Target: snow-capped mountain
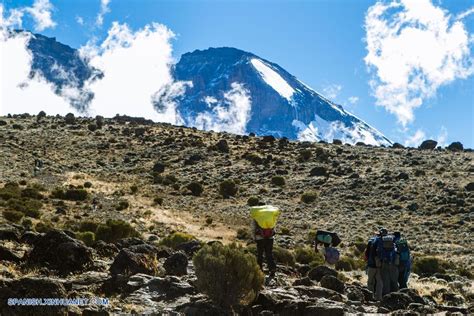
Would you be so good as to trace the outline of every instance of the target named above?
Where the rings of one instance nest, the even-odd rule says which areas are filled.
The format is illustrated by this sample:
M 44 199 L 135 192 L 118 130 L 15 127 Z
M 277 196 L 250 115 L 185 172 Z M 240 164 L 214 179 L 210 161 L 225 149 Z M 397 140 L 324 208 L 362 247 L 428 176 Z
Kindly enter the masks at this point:
M 184 54 L 176 65 L 174 71 L 175 79 L 190 83 L 176 106 L 185 124 L 204 129 L 225 129 L 246 133 L 253 132 L 259 135 L 271 135 L 293 139 L 314 141 L 339 139 L 348 143 L 362 142 L 374 145 L 388 145 L 392 142 L 371 126 L 322 96 L 277 65 L 251 53 L 233 48 L 224 47 L 199 50 Z
M 390 145 L 390 141 L 374 128 L 322 96 L 277 65 L 248 52 L 232 48 L 211 48 L 203 51 L 199 50 L 182 55 L 180 61 L 172 67 L 172 82 L 162 87 L 157 84 L 156 93 L 145 97 L 150 99 L 150 109 L 153 114 L 152 105 L 158 113 L 171 113 L 175 123 L 207 130 L 224 131 L 240 134 L 253 132 L 258 135 L 271 135 L 293 139 L 314 141 L 339 139 L 347 143 L 363 142 L 374 145 Z M 65 99 L 78 112 L 87 115 L 91 113 L 89 106 L 94 98 L 94 91 L 90 89 L 90 82 L 98 82 L 108 75 L 90 65 L 77 50 L 48 37 L 23 31 L 12 31 L 11 35 L 28 37 L 26 48 L 31 55 L 30 80 L 38 77 L 52 85 L 54 93 Z M 103 114 L 93 108 L 92 113 Z

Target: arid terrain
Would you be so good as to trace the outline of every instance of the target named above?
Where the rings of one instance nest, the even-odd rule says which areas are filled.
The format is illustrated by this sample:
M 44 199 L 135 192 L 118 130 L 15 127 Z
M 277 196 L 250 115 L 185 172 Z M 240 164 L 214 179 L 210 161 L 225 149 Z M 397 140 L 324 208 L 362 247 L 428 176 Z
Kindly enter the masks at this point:
M 0 315 L 49 314 L 51 310 L 11 308 L 5 304 L 6 287 L 20 295 L 27 285 L 17 285 L 25 276 L 39 283 L 57 278 L 55 292 L 73 297 L 98 296 L 111 298 L 103 313 L 157 312 L 162 308 L 200 314 L 207 305 L 192 305 L 200 294 L 193 289 L 192 272 L 177 282 L 188 284 L 192 289 L 178 287 L 182 293 L 164 303 L 142 286 L 152 277 L 144 273 L 111 285 L 108 278 L 115 274 L 110 267 L 120 250 L 137 244 L 138 239 L 162 251 L 156 266 L 155 278 L 169 281 L 162 270 L 162 261 L 180 247 L 167 241 L 177 232 L 192 240 L 190 235 L 203 242 L 219 240 L 225 244 L 236 242 L 244 246 L 251 244 L 250 233 L 249 205 L 264 203 L 277 206 L 282 210 L 275 241 L 279 251 L 297 259 L 280 259 L 276 282 L 266 286 L 267 295 L 304 278 L 305 260 L 299 260 L 297 249 L 309 249 L 314 231 L 321 229 L 336 231 L 343 241 L 340 247 L 343 258 L 337 269 L 346 284 L 346 291 L 339 294 L 340 309 L 351 313 L 388 312 L 398 309 L 364 301 L 351 305 L 351 287 L 362 293 L 364 279 L 362 255 L 366 241 L 380 227 L 402 232 L 410 244 L 415 261 L 428 257 L 440 265 L 427 275 L 413 274 L 410 285 L 420 297 L 429 296 L 434 303 L 429 307 L 415 300 L 411 309 L 412 313 L 443 312 L 473 313 L 474 223 L 474 153 L 470 150 L 449 150 L 445 148 L 426 150 L 396 146 L 390 148 L 356 145 L 298 142 L 280 139 L 209 132 L 125 117 L 105 119 L 21 115 L 0 118 L 0 189 L 0 241 Z M 78 269 L 72 260 L 69 269 L 41 256 L 55 250 L 39 250 L 38 237 L 54 229 L 67 232 L 52 239 L 71 238 L 90 260 Z M 131 224 L 115 233 L 111 220 Z M 83 307 L 69 307 L 69 312 L 81 315 Z M 98 315 L 99 307 L 88 308 L 89 315 Z M 58 308 L 53 312 L 62 316 L 66 309 Z M 312 286 L 301 281 L 299 288 Z M 41 161 L 35 172 L 35 159 Z M 181 248 L 190 258 L 188 249 Z M 125 242 L 118 237 L 130 237 Z M 267 307 L 277 313 L 279 309 Z

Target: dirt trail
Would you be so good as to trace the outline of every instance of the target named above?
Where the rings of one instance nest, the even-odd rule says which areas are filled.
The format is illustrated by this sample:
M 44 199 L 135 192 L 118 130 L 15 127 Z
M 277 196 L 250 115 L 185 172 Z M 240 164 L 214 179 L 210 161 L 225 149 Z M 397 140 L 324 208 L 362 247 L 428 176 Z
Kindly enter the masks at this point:
M 153 205 L 153 201 L 149 198 L 138 195 L 130 195 L 126 197 L 133 206 L 134 209 L 141 209 L 151 211 L 150 217 L 143 218 L 143 222 L 153 223 L 154 222 L 161 223 L 172 230 L 181 231 L 192 235 L 203 241 L 215 240 L 219 240 L 225 244 L 235 241 L 236 231 L 229 228 L 222 223 L 215 222 L 210 225 L 206 224 L 203 219 L 197 218 L 187 211 L 179 210 L 167 209 Z M 121 183 L 102 181 L 88 175 L 79 173 L 70 172 L 65 174 L 66 178 L 64 185 L 72 184 L 73 185 L 82 185 L 87 181 L 93 183 L 93 190 L 96 194 L 101 193 L 109 195 L 118 190 L 123 190 L 128 189 Z

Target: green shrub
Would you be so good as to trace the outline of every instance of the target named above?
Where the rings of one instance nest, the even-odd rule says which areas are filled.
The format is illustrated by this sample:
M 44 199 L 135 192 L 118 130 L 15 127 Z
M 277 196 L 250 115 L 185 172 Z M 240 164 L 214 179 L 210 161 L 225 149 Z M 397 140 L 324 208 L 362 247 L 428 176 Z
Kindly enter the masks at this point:
M 155 205 L 162 205 L 163 203 L 163 197 L 155 197 L 153 201 Z
M 115 209 L 119 211 L 127 209 L 130 206 L 128 201 L 126 200 L 122 200 L 116 205 Z
M 46 233 L 52 230 L 53 228 L 53 226 L 51 222 L 47 221 L 40 221 L 42 222 L 38 222 L 35 226 L 35 230 L 40 233 Z
M 160 241 L 160 244 L 171 248 L 176 248 L 180 245 L 182 244 L 196 239 L 195 237 L 189 234 L 184 233 L 180 232 L 175 232 L 167 236 Z
M 274 246 L 273 250 L 273 254 L 275 261 L 281 264 L 288 266 L 294 266 L 295 264 L 295 258 L 292 252 L 288 250 L 278 246 Z
M 271 180 L 272 185 L 277 186 L 284 186 L 285 184 L 285 178 L 281 176 L 273 176 Z
M 252 236 L 250 230 L 246 228 L 241 228 L 237 230 L 237 236 L 236 234 L 237 239 L 242 240 L 247 240 L 251 238 Z
M 20 198 L 21 194 L 21 190 L 18 185 L 19 184 L 15 183 L 9 182 L 11 183 L 6 183 L 3 188 L 0 189 L 0 198 L 7 201 L 13 198 Z
M 27 198 L 19 199 L 13 198 L 15 199 L 12 199 L 8 200 L 7 205 L 12 210 L 24 213 L 24 215 L 35 218 L 39 218 L 41 216 L 41 212 L 39 211 L 42 207 L 43 206 L 42 202 L 41 202 L 37 200 L 32 200 Z
M 310 191 L 303 193 L 301 197 L 301 201 L 308 204 L 312 203 L 316 200 L 318 196 L 316 192 Z
M 138 191 L 138 187 L 137 185 L 133 185 L 130 187 L 131 193 L 132 194 L 136 194 Z
M 83 186 L 85 187 L 83 188 L 90 188 L 94 185 L 90 182 L 89 181 L 85 182 Z
M 360 259 L 355 259 L 351 257 L 345 256 L 341 256 L 339 260 L 335 265 L 336 270 L 349 271 L 357 270 L 361 270 L 364 269 L 365 265 L 366 265 L 364 260 Z
M 12 222 L 18 223 L 24 216 L 24 213 L 18 211 L 12 210 L 4 210 L 3 213 L 4 218 Z
M 221 195 L 225 198 L 231 197 L 236 195 L 238 191 L 238 188 L 235 182 L 231 180 L 225 180 L 219 184 L 219 191 Z
M 76 234 L 76 238 L 84 242 L 87 246 L 91 246 L 95 241 L 95 239 L 96 237 L 94 232 L 88 231 L 84 231 L 86 232 L 77 232 Z
M 445 271 L 446 262 L 440 259 L 435 257 L 426 256 L 424 257 L 415 257 L 413 264 L 413 271 L 417 274 L 425 276 L 429 276 L 438 273 L 444 273 Z
M 88 197 L 88 193 L 86 190 L 82 189 L 70 188 L 65 191 L 61 188 L 57 188 L 51 193 L 51 197 L 53 198 L 65 200 L 76 201 L 83 201 L 87 199 Z
M 134 237 L 138 237 L 139 233 L 135 229 L 135 228 L 128 223 L 122 220 L 118 220 L 108 219 L 105 224 L 101 224 L 97 227 L 96 234 L 96 240 L 102 240 L 106 242 L 114 242 L 118 240 L 123 238 Z
M 258 155 L 259 154 L 253 153 L 248 153 L 244 155 L 244 158 L 249 161 L 253 164 L 257 164 L 256 165 L 264 163 L 263 162 L 263 158 Z
M 304 149 L 299 152 L 299 154 L 298 161 L 302 162 L 304 161 L 308 161 L 310 159 L 312 155 L 312 151 L 309 149 Z
M 187 189 L 191 192 L 192 195 L 196 196 L 200 196 L 204 190 L 204 189 L 201 183 L 197 182 L 192 182 L 187 185 Z
M 205 246 L 197 252 L 193 259 L 197 279 L 196 284 L 199 291 L 208 295 L 211 300 L 220 306 L 227 308 L 241 304 L 246 305 L 250 303 L 255 299 L 263 284 L 264 276 L 258 265 L 254 256 L 244 252 L 242 248 L 235 245 L 225 246 L 219 243 L 215 243 L 209 246 Z
M 247 205 L 250 206 L 256 206 L 260 204 L 259 198 L 255 196 L 250 197 L 247 201 Z
M 290 235 L 290 229 L 286 227 L 281 227 L 280 231 L 281 235 Z
M 321 253 L 316 252 L 310 247 L 304 246 L 306 247 L 297 247 L 295 250 L 295 258 L 296 262 L 303 264 L 308 264 L 319 259 L 318 257 L 322 257 Z
M 22 226 L 23 226 L 28 229 L 30 229 L 33 225 L 33 223 L 31 219 L 29 218 L 25 218 L 22 220 L 22 224 L 21 222 Z
M 92 232 L 96 232 L 99 225 L 99 224 L 93 221 L 84 221 L 80 223 L 77 229 L 80 232 L 85 232 L 89 231 Z
M 208 216 L 207 218 L 206 216 L 206 223 L 207 225 L 211 225 L 213 222 L 213 221 L 212 217 Z
M 43 199 L 43 196 L 37 189 L 29 187 L 30 188 L 26 188 L 21 191 L 21 196 L 25 198 L 29 198 L 37 200 Z

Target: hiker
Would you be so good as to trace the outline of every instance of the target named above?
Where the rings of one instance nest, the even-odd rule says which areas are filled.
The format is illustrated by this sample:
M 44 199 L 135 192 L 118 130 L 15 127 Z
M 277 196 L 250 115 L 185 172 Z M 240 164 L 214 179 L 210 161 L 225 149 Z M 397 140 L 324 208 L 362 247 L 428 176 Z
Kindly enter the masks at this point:
M 276 222 L 280 212 L 277 208 L 269 205 L 265 205 L 263 206 L 251 207 L 250 213 L 252 218 L 252 227 L 253 239 L 255 240 L 257 247 L 257 261 L 262 271 L 263 271 L 263 258 L 265 257 L 270 276 L 274 276 L 276 271 L 276 264 L 273 257 L 273 246 Z
M 325 263 L 329 265 L 335 265 L 339 260 L 340 255 L 339 251 L 335 248 L 341 241 L 337 234 L 333 232 L 329 232 L 321 230 L 317 230 L 315 238 L 315 252 L 320 252 L 325 259 Z M 319 244 L 324 246 L 318 249 Z
M 40 171 L 43 166 L 43 161 L 41 159 L 35 158 L 34 162 L 34 166 L 33 173 L 36 178 L 37 175 Z
M 380 272 L 382 280 L 382 293 L 380 293 L 380 288 L 377 286 L 376 297 L 377 300 L 381 300 L 382 296 L 398 290 L 398 264 L 399 260 L 396 248 L 395 239 L 394 235 L 389 235 L 387 229 L 383 228 L 380 231 L 377 243 L 375 261 L 376 261 L 376 265 Z
M 397 251 L 399 259 L 398 272 L 398 285 L 400 289 L 409 287 L 407 285 L 410 272 L 411 268 L 411 256 L 410 251 L 407 240 L 401 237 L 401 232 L 395 232 L 394 234 Z
M 370 238 L 367 244 L 365 252 L 365 259 L 367 263 L 366 272 L 368 277 L 367 284 L 368 289 L 372 292 L 375 299 L 377 299 L 377 293 L 382 293 L 383 289 L 383 285 L 381 273 L 380 268 L 377 268 L 376 263 L 375 256 L 376 258 L 377 240 L 379 235 L 377 232 L 376 236 Z M 379 301 L 382 298 L 378 298 Z

